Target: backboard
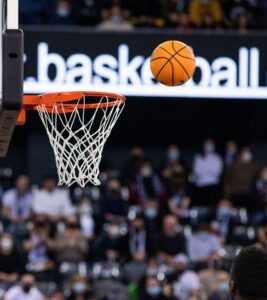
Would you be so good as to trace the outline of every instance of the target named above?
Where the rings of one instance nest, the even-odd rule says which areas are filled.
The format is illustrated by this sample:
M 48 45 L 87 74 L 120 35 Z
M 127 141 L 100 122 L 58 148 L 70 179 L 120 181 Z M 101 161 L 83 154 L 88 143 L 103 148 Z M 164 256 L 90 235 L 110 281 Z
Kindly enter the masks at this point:
M 19 0 L 0 0 L 0 27 L 2 36 L 0 39 L 0 157 L 4 157 L 8 150 L 9 145 L 23 102 L 23 33 L 19 28 Z

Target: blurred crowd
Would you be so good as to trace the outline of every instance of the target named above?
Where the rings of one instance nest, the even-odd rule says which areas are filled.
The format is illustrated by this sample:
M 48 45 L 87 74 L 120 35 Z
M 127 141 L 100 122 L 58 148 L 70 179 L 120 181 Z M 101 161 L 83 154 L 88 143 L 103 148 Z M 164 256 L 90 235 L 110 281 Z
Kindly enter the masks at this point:
M 44 300 L 86 300 L 90 299 L 147 300 L 224 300 L 231 299 L 228 285 L 230 264 L 243 246 L 252 245 L 267 250 L 267 167 L 254 162 L 252 150 L 248 147 L 239 147 L 235 141 L 228 141 L 222 154 L 217 153 L 215 141 L 211 139 L 205 139 L 199 152 L 195 154 L 192 163 L 188 162 L 177 145 L 170 145 L 163 155 L 162 159 L 156 166 L 139 146 L 132 148 L 128 159 L 121 170 L 115 170 L 107 163 L 101 167 L 100 179 L 102 183 L 100 187 L 87 186 L 83 188 L 75 186 L 70 189 L 57 187 L 57 179 L 52 176 L 45 177 L 40 187 L 31 184 L 30 179 L 26 174 L 21 174 L 12 180 L 10 169 L 2 170 L 1 176 L 0 255 L 0 299 L 9 300 Z
M 267 4 L 266 0 L 74 0 L 20 0 L 20 18 L 21 24 L 41 24 L 78 25 L 95 26 L 96 30 L 130 31 L 137 27 L 151 28 L 171 28 L 189 32 L 195 29 L 231 29 L 240 31 L 244 31 L 252 29 L 267 29 Z

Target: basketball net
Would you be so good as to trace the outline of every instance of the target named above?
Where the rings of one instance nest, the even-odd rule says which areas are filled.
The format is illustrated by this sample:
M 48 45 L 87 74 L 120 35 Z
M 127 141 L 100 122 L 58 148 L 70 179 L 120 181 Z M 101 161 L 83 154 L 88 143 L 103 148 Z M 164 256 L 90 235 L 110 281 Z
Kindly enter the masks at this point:
M 59 102 L 49 106 L 45 104 L 41 104 L 37 106 L 38 113 L 44 125 L 54 152 L 59 180 L 59 185 L 65 184 L 69 186 L 76 183 L 83 187 L 89 182 L 95 185 L 100 185 L 99 177 L 99 167 L 102 155 L 104 145 L 120 115 L 124 107 L 125 103 L 116 98 L 111 100 L 116 102 L 113 106 L 109 105 L 109 96 L 102 96 L 94 109 L 86 110 L 86 97 L 83 95 L 71 109 L 65 103 Z

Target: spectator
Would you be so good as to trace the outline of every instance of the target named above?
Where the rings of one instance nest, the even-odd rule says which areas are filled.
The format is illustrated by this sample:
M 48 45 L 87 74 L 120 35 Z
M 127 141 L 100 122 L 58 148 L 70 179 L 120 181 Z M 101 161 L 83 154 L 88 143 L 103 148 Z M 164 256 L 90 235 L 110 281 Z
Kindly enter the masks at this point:
M 96 0 L 89 0 L 91 1 L 83 0 L 77 0 L 72 2 L 73 10 L 73 14 L 76 24 L 81 25 L 89 25 L 89 26 L 93 25 L 93 26 L 100 22 L 100 10 L 101 4 Z
M 35 285 L 35 279 L 33 275 L 28 274 L 24 274 L 21 278 L 20 280 L 20 284 L 12 287 L 6 292 L 4 296 L 4 300 L 44 300 L 45 298 Z
M 233 206 L 231 202 L 227 199 L 222 199 L 218 204 L 216 211 L 216 219 L 218 222 L 219 232 L 218 232 L 221 238 L 225 241 L 228 235 L 232 225 L 231 222 L 231 218 L 233 211 Z
M 266 166 L 264 167 L 263 167 L 260 173 L 258 178 L 256 179 L 255 186 L 255 192 L 256 200 L 253 206 L 254 216 L 254 223 L 257 224 L 262 221 L 265 215 L 265 211 L 267 207 L 267 166 Z
M 202 152 L 198 154 L 194 157 L 193 166 L 193 173 L 194 179 L 195 189 L 193 197 L 193 203 L 203 205 L 210 205 L 214 206 L 219 198 L 220 194 L 220 178 L 222 174 L 223 168 L 223 163 L 221 158 L 215 151 L 215 142 L 211 139 L 206 139 L 203 144 L 203 148 Z
M 130 261 L 124 266 L 125 276 L 128 282 L 138 282 L 144 274 L 146 269 L 147 247 L 147 236 L 145 228 L 145 224 L 142 214 L 138 214 L 130 223 L 129 230 L 129 235 L 128 237 L 129 243 Z
M 23 243 L 23 249 L 27 255 L 27 265 L 26 267 L 27 271 L 35 272 L 40 274 L 45 275 L 46 272 L 50 271 L 54 268 L 54 264 L 49 257 L 49 253 L 53 246 L 53 242 L 49 234 L 49 226 L 43 216 L 36 216 L 34 222 L 33 226 Z
M 69 0 L 57 0 L 56 6 L 55 13 L 50 22 L 52 23 L 50 24 L 65 25 L 73 25 L 74 23 L 74 21 L 72 13 L 72 2 Z
M 229 289 L 227 294 L 226 292 L 228 291 L 225 287 L 225 283 L 228 283 L 230 278 L 228 273 L 222 269 L 222 256 L 218 253 L 220 252 L 213 252 L 209 255 L 208 260 L 208 264 L 207 268 L 201 271 L 200 270 L 199 276 L 202 288 L 203 295 L 203 299 L 208 299 L 211 297 L 215 299 L 218 297 L 222 296 L 221 293 L 224 295 L 225 294 L 229 295 Z
M 248 247 L 241 250 L 241 251 L 236 258 L 232 267 L 231 274 L 230 287 L 232 295 L 237 299 L 241 300 L 250 299 L 267 299 L 267 278 L 265 275 L 267 271 L 267 255 L 265 250 L 254 247 Z
M 94 238 L 95 222 L 93 216 L 93 209 L 91 200 L 88 198 L 85 197 L 80 200 L 80 201 L 78 209 L 79 217 L 79 224 L 83 235 L 86 239 L 91 240 Z
M 210 253 L 215 252 L 219 250 L 221 246 L 219 237 L 209 232 L 209 226 L 207 222 L 202 221 L 198 226 L 193 234 L 188 240 L 188 244 L 187 246 L 189 258 L 194 265 L 197 270 L 200 269 L 206 268 L 208 260 Z
M 117 223 L 110 223 L 104 225 L 104 230 L 100 234 L 96 240 L 93 246 L 96 260 L 107 260 L 112 262 L 117 261 L 121 262 L 125 260 L 129 252 L 125 229 L 121 225 Z
M 94 299 L 94 297 L 86 280 L 87 279 L 83 277 L 78 275 L 74 275 L 74 276 L 70 278 L 69 285 L 70 285 L 71 293 L 69 297 L 66 299 L 71 300 L 85 300 Z
M 226 168 L 225 172 L 224 185 L 225 195 L 233 202 L 234 206 L 241 207 L 246 206 L 251 208 L 252 202 L 252 195 L 251 195 L 253 187 L 254 182 L 257 174 L 259 170 L 259 166 L 254 162 L 253 163 L 253 158 L 252 153 L 249 147 L 245 147 L 241 149 L 241 150 L 236 161 L 231 165 Z
M 184 253 L 186 253 L 186 240 L 183 234 L 178 232 L 178 221 L 176 216 L 172 215 L 168 215 L 164 217 L 163 222 L 163 232 L 159 235 L 158 244 L 158 254 L 159 258 L 160 258 L 167 263 L 172 265 L 177 254 Z
M 224 161 L 226 166 L 233 164 L 237 156 L 238 151 L 238 147 L 235 141 L 229 140 L 226 144 L 225 148 L 225 152 Z
M 17 282 L 20 269 L 21 269 L 21 263 L 19 254 L 15 247 L 13 236 L 8 233 L 4 233 L 1 235 L 0 244 L 0 281 L 3 283 L 8 283 L 8 284 Z
M 122 198 L 121 185 L 118 179 L 110 179 L 108 182 L 106 191 L 101 200 L 101 212 L 105 221 L 112 222 L 124 222 L 126 219 L 126 203 L 124 199 Z
M 151 198 L 157 198 L 159 199 L 162 194 L 162 186 L 160 180 L 158 176 L 154 171 L 151 164 L 148 162 L 144 162 L 139 172 L 136 177 L 136 188 L 139 200 L 139 204 L 143 203 L 147 200 Z
M 171 144 L 167 149 L 163 162 L 163 168 L 170 168 L 175 165 L 178 164 L 179 164 L 185 168 L 186 170 L 186 164 L 184 160 L 181 156 L 180 150 L 177 145 Z
M 178 273 L 178 277 L 176 281 L 174 283 L 174 295 L 175 295 L 177 299 L 183 300 L 187 300 L 190 296 L 196 294 L 200 294 L 200 290 L 201 286 L 199 279 L 199 277 L 196 272 L 193 271 L 188 269 L 188 264 L 189 262 L 187 257 L 183 254 L 180 254 L 175 257 L 174 265 L 175 265 L 176 272 Z
M 70 200 L 69 195 L 67 191 L 56 187 L 56 178 L 48 176 L 44 180 L 42 189 L 35 191 L 33 195 L 33 210 L 35 214 L 40 214 L 46 216 L 51 223 L 56 223 L 62 220 L 66 217 L 72 214 L 74 210 Z
M 212 24 L 216 27 L 220 26 L 223 20 L 223 12 L 219 1 L 217 0 L 192 0 L 189 7 L 189 15 L 192 22 L 195 26 L 200 28 L 204 26 L 205 21 L 205 19 L 208 15 L 211 20 Z
M 66 218 L 65 226 L 65 230 L 57 235 L 54 242 L 54 249 L 56 257 L 57 262 L 61 263 L 66 262 L 76 263 L 77 262 L 85 261 L 88 253 L 88 244 L 86 238 L 82 234 L 81 230 L 80 230 L 77 217 L 73 215 Z
M 122 8 L 119 5 L 115 4 L 110 8 L 109 13 L 109 17 L 101 22 L 96 26 L 97 30 L 106 31 L 132 31 L 133 27 L 130 22 L 127 21 L 124 17 Z
M 29 186 L 30 182 L 29 177 L 25 175 L 20 175 L 16 180 L 15 187 L 11 189 L 4 193 L 2 201 L 3 205 L 3 216 L 10 222 L 14 224 L 23 224 L 28 221 L 31 215 L 32 209 L 32 196 L 29 190 Z
M 150 277 L 150 276 L 146 278 L 145 283 L 144 289 L 139 291 L 139 293 L 138 300 L 174 300 L 175 298 L 171 295 L 165 295 L 164 292 L 164 287 L 160 284 L 159 280 L 155 277 Z

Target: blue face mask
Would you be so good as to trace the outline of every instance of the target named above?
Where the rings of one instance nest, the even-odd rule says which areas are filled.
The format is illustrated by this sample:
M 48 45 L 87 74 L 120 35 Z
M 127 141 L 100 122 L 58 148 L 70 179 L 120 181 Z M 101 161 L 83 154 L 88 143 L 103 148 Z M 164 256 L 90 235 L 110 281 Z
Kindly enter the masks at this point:
M 147 294 L 151 296 L 158 296 L 160 294 L 161 290 L 160 286 L 150 286 L 152 287 L 147 287 L 146 290 Z
M 230 290 L 228 282 L 221 282 L 218 286 L 218 291 L 224 293 L 228 293 L 226 294 L 230 293 Z
M 147 218 L 150 219 L 155 219 L 157 215 L 157 210 L 156 210 L 152 208 L 149 208 L 145 209 L 144 213 Z
M 82 282 L 77 282 L 73 284 L 72 288 L 75 293 L 80 294 L 84 293 L 86 289 L 86 285 Z
M 179 157 L 179 152 L 175 150 L 169 150 L 167 154 L 169 160 L 174 161 L 176 161 Z
M 218 211 L 218 217 L 221 218 L 219 217 L 224 218 L 229 218 L 231 214 L 231 210 L 230 209 L 225 207 L 226 208 L 219 208 Z

